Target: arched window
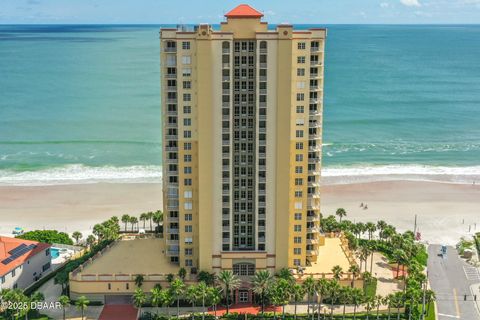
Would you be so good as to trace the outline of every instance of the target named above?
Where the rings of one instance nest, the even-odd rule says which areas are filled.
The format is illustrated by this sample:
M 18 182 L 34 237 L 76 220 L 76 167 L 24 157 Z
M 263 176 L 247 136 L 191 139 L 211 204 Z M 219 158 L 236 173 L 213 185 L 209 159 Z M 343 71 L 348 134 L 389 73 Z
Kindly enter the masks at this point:
M 225 49 L 229 49 L 230 47 L 230 43 L 228 41 L 224 41 L 222 44 L 222 48 Z
M 242 276 L 253 276 L 255 273 L 255 265 L 252 263 L 235 263 L 237 264 L 233 264 L 233 272 L 235 275 Z
M 262 49 L 266 50 L 267 48 L 267 42 L 265 41 L 261 41 L 260 44 L 260 49 Z

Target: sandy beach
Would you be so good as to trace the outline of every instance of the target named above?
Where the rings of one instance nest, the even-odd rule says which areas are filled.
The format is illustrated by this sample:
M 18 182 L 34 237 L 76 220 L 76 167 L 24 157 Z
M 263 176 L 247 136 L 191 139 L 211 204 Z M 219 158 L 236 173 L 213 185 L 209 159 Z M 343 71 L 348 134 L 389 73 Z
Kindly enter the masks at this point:
M 431 243 L 455 244 L 461 236 L 467 235 L 470 227 L 472 232 L 480 231 L 480 186 L 431 182 L 403 181 L 384 181 L 338 185 L 323 185 L 322 190 L 322 215 L 333 214 L 338 207 L 346 208 L 349 220 L 362 221 L 376 221 L 382 219 L 396 226 L 398 230 L 413 229 L 415 213 L 418 217 L 418 228 L 422 235 L 422 239 Z M 0 186 L 0 234 L 9 234 L 14 227 L 21 226 L 27 230 L 38 229 L 55 229 L 71 233 L 78 230 L 86 234 L 97 223 L 113 215 L 119 216 L 123 214 L 138 215 L 143 212 L 162 209 L 162 189 L 160 184 L 152 183 L 99 183 L 95 184 L 83 184 L 48 186 Z M 360 202 L 369 204 L 367 211 L 360 207 Z

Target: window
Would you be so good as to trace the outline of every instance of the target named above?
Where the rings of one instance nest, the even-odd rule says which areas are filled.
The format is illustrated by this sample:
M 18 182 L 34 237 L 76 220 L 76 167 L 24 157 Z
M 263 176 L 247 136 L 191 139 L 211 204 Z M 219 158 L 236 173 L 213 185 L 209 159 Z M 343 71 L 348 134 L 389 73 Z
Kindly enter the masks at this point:
M 299 101 L 304 101 L 305 99 L 305 94 L 303 93 L 297 93 L 296 96 L 296 100 Z
M 192 172 L 192 167 L 184 167 L 184 174 L 191 174 Z
M 253 276 L 255 273 L 255 265 L 250 263 L 237 263 L 233 265 L 233 272 L 235 275 L 242 276 Z
M 188 143 L 184 143 L 184 150 L 191 150 L 191 144 L 189 141 Z
M 296 156 L 295 157 L 297 162 L 299 162 L 303 161 L 303 155 L 301 154 L 296 154 Z
M 296 150 L 303 150 L 303 143 L 301 142 L 297 142 L 296 145 Z
M 193 265 L 193 260 L 189 259 L 186 259 L 185 261 L 185 265 L 188 267 L 192 267 Z
M 184 138 L 191 138 L 191 131 L 189 130 L 185 130 L 184 133 Z
M 183 109 L 184 114 L 190 114 L 191 112 L 191 106 L 184 106 Z
M 297 236 L 295 237 L 294 238 L 294 243 L 297 244 L 301 244 L 302 242 L 302 238 Z
M 191 162 L 192 160 L 192 155 L 187 155 L 189 154 L 185 155 L 184 156 L 184 162 Z
M 183 96 L 183 101 L 187 101 L 185 102 L 191 101 L 191 94 L 189 93 L 184 93 Z
M 303 196 L 303 192 L 301 191 L 296 191 L 295 190 L 294 195 L 296 198 L 301 198 Z
M 192 210 L 192 202 L 185 202 L 184 205 L 184 209 L 187 210 Z
M 304 112 L 304 106 L 297 106 L 296 109 L 296 113 L 298 113 L 303 114 Z
M 301 220 L 302 218 L 302 213 L 295 213 L 294 215 L 294 219 L 297 220 Z
M 298 68 L 297 71 L 297 76 L 305 76 L 305 69 L 303 68 Z
M 129 290 L 129 283 L 126 283 L 126 290 Z
M 183 81 L 183 89 L 191 89 L 191 81 Z
M 5 281 L 5 276 L 3 276 L 0 278 L 1 280 L 1 284 L 4 284 L 6 280 Z
M 182 74 L 184 77 L 188 77 L 191 76 L 191 68 L 184 68 L 182 72 Z
M 185 244 L 192 244 L 193 243 L 193 239 L 190 237 L 186 237 L 185 240 Z
M 303 202 L 295 202 L 294 207 L 296 209 L 301 210 L 303 206 L 302 203 Z
M 182 64 L 187 65 L 191 64 L 191 57 L 189 56 L 182 56 Z
M 192 184 L 192 179 L 188 178 L 186 179 L 184 179 L 184 185 L 187 186 L 191 186 Z
M 48 256 L 50 255 L 50 248 L 47 248 L 45 252 L 45 255 Z
M 304 50 L 306 47 L 306 43 L 304 42 L 300 42 L 297 44 L 297 48 L 300 50 Z
M 11 276 L 12 278 L 16 276 L 16 269 L 13 269 L 11 272 Z
M 296 186 L 300 186 L 303 185 L 303 179 L 301 178 L 296 178 L 295 180 L 295 184 Z
M 184 126 L 191 126 L 191 119 L 189 118 L 184 118 L 183 122 Z
M 306 63 L 305 62 L 305 56 L 298 56 L 297 59 L 297 63 L 302 64 Z
M 111 290 L 111 283 L 108 283 L 108 290 Z
M 185 41 L 183 42 L 182 43 L 182 49 L 185 50 L 190 50 L 190 42 L 186 41 Z
M 296 138 L 303 138 L 304 136 L 304 130 L 296 130 Z
M 305 87 L 305 83 L 304 81 L 300 81 L 298 82 L 297 83 L 297 89 L 304 89 Z
M 296 125 L 299 126 L 303 126 L 304 124 L 304 119 L 296 119 Z
M 300 260 L 301 259 L 295 259 L 293 260 L 294 262 L 295 267 L 296 266 L 300 266 L 301 265 Z
M 294 255 L 301 255 L 301 248 L 294 248 Z
M 296 166 L 295 168 L 295 172 L 296 174 L 300 174 L 303 173 L 303 167 L 301 166 Z
M 302 228 L 302 226 L 300 225 L 294 225 L 294 232 L 301 232 Z
M 44 272 L 48 270 L 49 269 L 50 269 L 51 264 L 49 263 L 51 262 L 44 264 L 42 267 L 42 271 Z
M 184 191 L 184 198 L 190 199 L 191 197 L 192 199 L 192 191 Z
M 193 216 L 191 215 L 193 214 L 185 214 L 185 221 L 192 221 Z
M 191 225 L 185 225 L 185 232 L 189 233 L 193 232 L 192 229 L 193 231 L 193 226 Z
M 193 248 L 185 248 L 184 253 L 185 251 L 185 255 L 189 256 L 193 255 Z

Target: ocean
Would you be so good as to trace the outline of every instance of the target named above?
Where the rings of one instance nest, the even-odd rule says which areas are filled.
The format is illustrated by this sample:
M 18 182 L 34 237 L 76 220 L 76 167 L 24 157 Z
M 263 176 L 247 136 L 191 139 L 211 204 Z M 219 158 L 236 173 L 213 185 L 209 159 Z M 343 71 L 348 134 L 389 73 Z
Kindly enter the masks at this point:
M 11 185 L 82 183 L 103 181 L 160 182 L 161 168 L 161 125 L 159 80 L 160 75 L 158 26 L 116 25 L 0 25 L 0 184 Z M 330 25 L 328 29 L 325 68 L 323 175 L 326 182 L 342 182 L 396 179 L 415 179 L 470 183 L 480 178 L 480 25 Z M 313 26 L 298 25 L 299 29 Z

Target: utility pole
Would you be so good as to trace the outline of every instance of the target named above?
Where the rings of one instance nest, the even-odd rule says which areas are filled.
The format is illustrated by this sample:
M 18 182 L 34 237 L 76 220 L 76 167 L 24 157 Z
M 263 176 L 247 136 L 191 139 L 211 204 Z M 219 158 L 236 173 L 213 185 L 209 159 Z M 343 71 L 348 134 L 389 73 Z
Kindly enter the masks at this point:
M 413 231 L 414 235 L 414 240 L 416 236 L 417 224 L 417 214 L 415 214 L 414 229 Z

